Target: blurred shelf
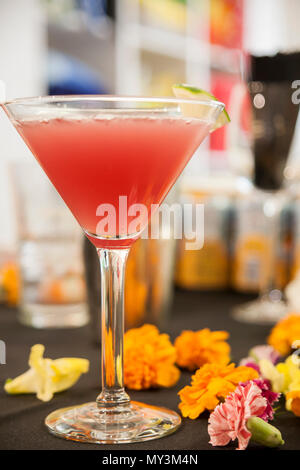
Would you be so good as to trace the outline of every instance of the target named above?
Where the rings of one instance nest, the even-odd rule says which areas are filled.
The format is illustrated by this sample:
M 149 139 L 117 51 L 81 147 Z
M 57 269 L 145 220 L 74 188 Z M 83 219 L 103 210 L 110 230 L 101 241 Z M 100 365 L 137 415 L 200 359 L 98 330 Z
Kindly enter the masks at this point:
M 127 42 L 127 43 L 133 47 L 139 48 L 149 52 L 155 53 L 160 55 L 164 55 L 181 60 L 186 60 L 187 46 L 188 42 L 190 47 L 197 48 L 201 46 L 201 42 L 193 38 L 189 38 L 185 35 L 178 33 L 151 26 L 139 24 L 130 24 L 125 27 L 123 32 L 124 38 Z
M 210 67 L 233 73 L 238 73 L 240 61 L 240 50 L 227 48 L 220 45 L 215 45 L 187 35 L 144 24 L 128 24 L 121 29 L 122 38 L 128 46 L 134 48 L 161 55 L 182 61 L 188 60 L 201 66 Z
M 228 73 L 235 74 L 239 74 L 240 76 L 241 71 L 241 67 L 242 51 L 239 49 L 228 48 L 223 46 L 214 44 L 210 44 L 210 52 L 211 56 L 210 58 L 211 62 L 210 63 L 212 68 L 220 70 Z
M 92 69 L 106 85 L 108 90 L 114 92 L 115 71 L 113 58 L 115 53 L 114 34 L 114 23 L 108 22 L 106 26 L 105 33 L 96 35 L 85 27 L 82 26 L 74 29 L 68 29 L 61 23 L 49 21 L 48 26 L 48 46 L 52 49 L 79 59 Z

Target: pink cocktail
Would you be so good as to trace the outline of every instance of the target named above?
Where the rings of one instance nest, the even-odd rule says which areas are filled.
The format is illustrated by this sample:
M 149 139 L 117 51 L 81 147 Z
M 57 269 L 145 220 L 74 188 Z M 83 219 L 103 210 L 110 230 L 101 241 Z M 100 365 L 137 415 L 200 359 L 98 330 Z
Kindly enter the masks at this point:
M 153 117 L 124 117 L 102 116 L 86 119 L 56 118 L 45 120 L 21 120 L 17 122 L 17 128 L 52 182 L 88 236 L 96 247 L 114 247 L 129 246 L 134 240 L 139 232 L 147 225 L 151 212 L 151 205 L 160 204 L 209 130 L 208 123 L 195 120 L 189 120 L 182 117 L 170 117 L 158 118 L 153 112 Z M 99 208 L 103 204 L 111 204 L 116 211 L 116 224 L 100 224 L 101 216 Z M 139 227 L 135 230 L 130 230 L 130 226 L 134 226 L 134 216 L 127 212 L 134 204 L 143 204 L 148 212 L 141 214 Z

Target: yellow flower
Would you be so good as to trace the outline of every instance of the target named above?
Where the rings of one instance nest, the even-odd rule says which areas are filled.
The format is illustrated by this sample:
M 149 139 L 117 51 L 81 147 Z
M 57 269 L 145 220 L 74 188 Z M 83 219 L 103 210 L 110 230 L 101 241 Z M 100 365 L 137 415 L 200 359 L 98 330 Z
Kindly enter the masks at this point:
M 207 363 L 218 363 L 226 366 L 230 360 L 230 347 L 226 340 L 229 335 L 226 331 L 211 331 L 207 328 L 195 332 L 187 330 L 182 332 L 180 336 L 176 338 L 174 345 L 177 353 L 177 359 L 176 361 L 179 366 L 190 370 L 194 370 Z
M 284 383 L 282 391 L 285 395 L 286 401 L 286 409 L 293 412 L 296 416 L 300 416 L 300 371 L 298 361 L 298 357 L 292 354 L 288 357 L 284 363 L 277 364 L 276 369 L 283 375 L 284 379 Z
M 276 349 L 281 355 L 285 356 L 289 354 L 291 350 L 293 343 L 300 340 L 300 315 L 296 314 L 290 314 L 277 323 L 271 331 L 271 333 L 268 339 L 268 343 Z
M 300 370 L 297 364 L 294 359 L 293 354 L 287 358 L 285 362 L 279 363 L 275 366 L 269 360 L 265 359 L 260 360 L 258 364 L 261 372 L 262 376 L 270 381 L 272 385 L 272 390 L 277 393 L 286 393 L 290 388 L 291 384 L 300 382 Z
M 68 389 L 77 382 L 82 373 L 86 373 L 89 368 L 89 360 L 78 358 L 62 358 L 54 360 L 43 357 L 45 346 L 38 344 L 32 346 L 29 358 L 29 363 L 30 369 L 24 373 L 12 380 L 8 379 L 4 387 L 5 391 L 10 394 L 19 394 L 36 393 L 38 399 L 49 402 L 55 393 Z
M 147 324 L 139 328 L 133 329 L 126 332 L 124 338 L 124 384 L 129 388 L 138 390 L 156 387 L 171 387 L 178 381 L 180 374 L 179 369 L 175 366 L 176 356 L 176 351 L 167 334 L 160 334 L 158 329 L 153 325 Z
M 298 357 L 296 357 L 292 354 L 287 358 L 285 362 L 280 363 L 275 366 L 268 360 L 264 359 L 259 362 L 260 371 L 263 377 L 271 381 L 273 391 L 279 393 L 281 392 L 285 394 L 286 402 L 286 409 L 293 412 L 296 416 L 300 416 L 300 371 L 298 361 Z
M 183 388 L 179 393 L 181 401 L 179 407 L 184 417 L 188 417 L 195 420 L 200 414 L 206 410 L 212 411 L 219 403 L 223 399 L 229 394 L 234 391 L 239 382 L 243 382 L 258 378 L 258 372 L 252 368 L 244 366 L 235 367 L 235 364 L 232 363 L 226 366 L 215 363 L 211 364 L 206 364 L 196 371 L 192 378 L 191 385 Z
M 283 373 L 275 366 L 273 364 L 270 360 L 266 359 L 261 359 L 258 363 L 262 376 L 270 381 L 272 386 L 272 390 L 277 393 L 279 393 L 283 392 L 285 382 L 285 378 Z
M 277 364 L 276 368 L 284 377 L 284 383 L 283 390 L 281 390 L 285 393 L 290 390 L 292 385 L 300 383 L 300 369 L 299 369 L 294 357 L 292 355 L 287 358 L 285 362 Z

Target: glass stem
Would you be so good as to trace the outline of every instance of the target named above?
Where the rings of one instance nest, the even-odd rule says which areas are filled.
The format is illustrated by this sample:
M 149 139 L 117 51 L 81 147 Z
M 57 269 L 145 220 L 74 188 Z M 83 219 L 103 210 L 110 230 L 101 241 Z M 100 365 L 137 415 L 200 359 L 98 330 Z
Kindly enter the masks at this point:
M 276 276 L 277 264 L 277 249 L 280 239 L 280 215 L 282 207 L 282 202 L 279 194 L 275 193 L 270 195 L 265 204 L 264 211 L 268 221 L 268 237 L 270 244 L 270 258 L 268 264 L 266 279 L 261 288 L 260 296 L 268 298 L 266 299 L 277 301 L 281 299 L 281 292 L 279 288 Z
M 126 262 L 129 251 L 128 249 L 97 249 L 100 262 L 101 278 L 101 302 L 102 342 L 101 347 L 102 369 L 102 391 L 97 398 L 97 403 L 99 408 L 110 408 L 116 406 L 129 404 L 130 400 L 124 389 L 124 380 L 123 376 L 124 372 L 123 357 L 124 319 L 124 279 Z

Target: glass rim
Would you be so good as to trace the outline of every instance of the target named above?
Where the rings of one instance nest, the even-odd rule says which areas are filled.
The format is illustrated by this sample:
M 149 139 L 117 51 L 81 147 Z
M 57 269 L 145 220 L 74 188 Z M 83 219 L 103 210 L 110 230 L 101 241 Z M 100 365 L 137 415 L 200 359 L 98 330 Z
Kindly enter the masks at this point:
M 216 108 L 224 109 L 225 107 L 224 103 L 214 99 L 203 100 L 185 99 L 173 97 L 161 97 L 139 96 L 111 95 L 103 95 L 99 94 L 92 95 L 86 94 L 88 95 L 49 95 L 30 97 L 18 98 L 0 103 L 4 107 L 8 105 L 36 106 L 40 106 L 57 102 L 87 101 L 112 102 L 118 102 L 157 103 L 173 105 L 189 104 L 210 106 Z

